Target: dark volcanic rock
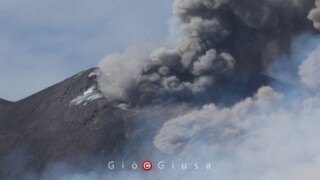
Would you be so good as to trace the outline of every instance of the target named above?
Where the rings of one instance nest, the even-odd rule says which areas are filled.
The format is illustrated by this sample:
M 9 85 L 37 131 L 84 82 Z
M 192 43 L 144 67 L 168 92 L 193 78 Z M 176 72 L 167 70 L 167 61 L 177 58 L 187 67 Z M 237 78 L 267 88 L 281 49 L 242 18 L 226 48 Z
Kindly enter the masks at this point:
M 48 162 L 52 162 L 69 159 L 71 161 L 84 162 L 93 155 L 113 155 L 119 151 L 125 142 L 124 131 L 124 121 L 123 117 L 117 116 L 117 111 L 121 111 L 120 109 L 109 105 L 106 99 L 102 97 L 97 87 L 97 83 L 95 79 L 94 69 L 90 69 L 74 76 L 58 84 L 48 88 L 36 94 L 15 103 L 11 103 L 1 100 L 0 107 L 0 176 L 11 171 L 7 163 L 11 166 L 21 166 L 21 160 L 25 165 L 24 166 L 36 171 L 44 168 Z M 19 158 L 21 156 L 23 160 Z
M 0 99 L 0 179 L 23 179 L 25 172 L 40 172 L 49 165 L 56 162 L 66 162 L 71 164 L 76 168 L 83 169 L 90 165 L 91 161 L 104 163 L 109 159 L 113 160 L 117 157 L 128 160 L 145 158 L 156 151 L 152 143 L 153 138 L 166 120 L 179 115 L 173 107 L 177 104 L 184 102 L 200 107 L 204 104 L 212 102 L 231 105 L 238 100 L 252 95 L 260 86 L 270 84 L 271 79 L 265 76 L 258 76 L 251 80 L 244 78 L 222 79 L 216 82 L 220 86 L 217 86 L 202 97 L 183 99 L 175 98 L 159 104 L 147 105 L 136 112 L 134 108 L 127 110 L 116 104 L 108 102 L 100 93 L 96 80 L 96 69 L 89 69 L 31 96 L 17 102 L 10 102 Z
M 11 103 L 11 102 L 0 98 L 0 104 L 6 104 Z
M 7 106 L 13 102 L 11 102 L 0 98 L 0 108 L 6 107 Z

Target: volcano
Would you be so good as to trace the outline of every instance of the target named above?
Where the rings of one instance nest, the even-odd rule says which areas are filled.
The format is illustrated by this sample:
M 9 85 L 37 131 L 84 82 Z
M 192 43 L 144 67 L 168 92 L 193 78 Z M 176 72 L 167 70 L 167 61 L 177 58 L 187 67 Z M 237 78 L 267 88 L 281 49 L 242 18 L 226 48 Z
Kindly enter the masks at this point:
M 156 151 L 152 144 L 152 139 L 164 122 L 163 114 L 169 117 L 177 116 L 170 106 L 166 106 L 165 103 L 161 103 L 161 107 L 156 105 L 145 106 L 144 108 L 129 107 L 129 109 L 122 103 L 109 102 L 102 94 L 98 85 L 97 78 L 99 69 L 93 68 L 77 74 L 61 82 L 31 96 L 16 102 L 11 102 L 0 99 L 0 175 L 1 179 L 8 179 L 8 177 L 16 177 L 13 179 L 18 179 L 22 176 L 24 172 L 40 172 L 46 168 L 49 164 L 56 162 L 71 162 L 75 167 L 82 168 L 87 166 L 92 159 L 111 159 L 114 157 L 121 157 L 132 158 L 141 156 L 147 146 Z M 255 85 L 249 80 L 243 81 L 239 79 L 228 82 L 227 78 L 220 81 L 221 85 L 218 86 L 217 93 L 223 91 L 225 96 L 230 97 L 230 102 L 237 97 L 237 100 L 251 95 L 261 86 L 269 83 L 270 78 L 261 75 L 253 80 Z M 152 108 L 156 110 L 157 113 L 147 117 L 139 118 Z M 169 100 L 171 105 L 178 104 L 182 101 L 189 101 L 184 99 Z M 220 100 L 228 99 L 219 95 Z M 150 138 L 144 138 L 147 133 Z M 219 102 L 219 97 L 214 100 Z M 130 153 L 124 149 L 130 149 Z M 238 89 L 246 89 L 241 91 Z
M 20 167 L 22 162 L 24 167 L 21 171 L 28 169 L 37 170 L 41 170 L 49 162 L 64 160 L 68 158 L 80 161 L 84 161 L 90 156 L 94 154 L 109 155 L 118 151 L 125 144 L 124 129 L 124 118 L 116 115 L 117 112 L 122 110 L 108 104 L 102 96 L 97 88 L 95 69 L 90 69 L 74 76 L 60 83 L 46 89 L 36 94 L 14 103 L 3 100 L 0 101 L 0 145 L 1 159 L 0 172 L 4 178 L 11 175 L 11 170 L 15 173 L 20 170 L 13 170 L 14 167 Z

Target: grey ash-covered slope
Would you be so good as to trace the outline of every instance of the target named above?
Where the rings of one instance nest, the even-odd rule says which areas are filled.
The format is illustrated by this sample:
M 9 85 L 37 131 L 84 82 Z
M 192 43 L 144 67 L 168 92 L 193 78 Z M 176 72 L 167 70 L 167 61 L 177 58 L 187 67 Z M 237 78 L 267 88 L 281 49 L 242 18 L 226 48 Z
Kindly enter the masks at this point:
M 12 103 L 12 102 L 5 100 L 0 98 L 0 108 L 3 107 L 4 107 Z
M 108 106 L 107 100 L 103 98 L 98 89 L 96 80 L 95 69 L 89 69 L 70 78 L 60 83 L 46 89 L 36 94 L 14 103 L 10 103 L 2 100 L 0 102 L 0 165 L 2 170 L 7 167 L 6 163 L 10 163 L 13 167 L 15 162 L 5 158 L 15 156 L 23 151 L 24 155 L 24 163 L 30 163 L 29 167 L 36 169 L 43 169 L 48 162 L 61 161 L 67 158 L 81 160 L 86 160 L 89 156 L 99 154 L 104 155 L 108 155 L 116 153 L 124 143 L 124 123 L 123 118 L 117 116 L 117 111 L 121 111 L 120 109 L 112 106 Z
M 113 103 L 108 102 L 100 93 L 96 80 L 96 71 L 98 70 L 93 68 L 82 72 L 64 81 L 20 101 L 16 102 L 9 102 L 4 100 L 0 100 L 0 178 L 11 176 L 17 177 L 25 172 L 33 171 L 40 172 L 53 162 L 70 162 L 79 166 L 86 166 L 92 159 L 97 158 L 114 159 L 115 157 L 128 158 L 136 158 L 141 156 L 145 157 L 147 152 L 143 149 L 147 149 L 152 153 L 154 149 L 152 142 L 153 138 L 166 119 L 177 115 L 170 106 L 173 106 L 183 100 L 176 99 L 167 106 L 165 102 L 158 104 L 148 105 L 144 108 L 136 108 L 137 111 L 123 109 Z M 208 99 L 212 102 L 225 101 L 229 98 L 231 105 L 235 98 L 240 99 L 252 95 L 260 86 L 269 84 L 270 78 L 264 76 L 260 76 L 251 81 L 238 79 L 234 80 L 226 79 L 222 79 L 218 88 L 215 92 L 220 98 L 205 96 L 200 99 L 199 107 L 203 103 L 208 103 L 202 99 Z M 196 105 L 198 101 L 191 99 L 186 99 Z M 11 168 L 13 167 L 21 167 L 19 170 Z M 156 113 L 149 113 L 149 109 Z M 219 96 L 223 94 L 228 97 Z

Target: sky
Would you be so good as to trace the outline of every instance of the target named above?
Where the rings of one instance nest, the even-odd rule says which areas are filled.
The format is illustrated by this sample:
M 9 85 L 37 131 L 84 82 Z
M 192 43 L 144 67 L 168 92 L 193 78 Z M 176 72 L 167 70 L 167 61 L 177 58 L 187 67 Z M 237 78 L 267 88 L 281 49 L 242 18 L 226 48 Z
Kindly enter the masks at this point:
M 163 1 L 155 0 L 80 0 L 0 0 L 0 98 L 12 101 L 17 101 L 35 93 L 69 77 L 81 71 L 92 67 L 96 67 L 100 60 L 108 54 L 115 52 L 123 52 L 127 48 L 134 45 L 140 46 L 151 43 L 161 43 L 169 36 L 172 13 L 172 6 L 173 0 L 167 0 Z

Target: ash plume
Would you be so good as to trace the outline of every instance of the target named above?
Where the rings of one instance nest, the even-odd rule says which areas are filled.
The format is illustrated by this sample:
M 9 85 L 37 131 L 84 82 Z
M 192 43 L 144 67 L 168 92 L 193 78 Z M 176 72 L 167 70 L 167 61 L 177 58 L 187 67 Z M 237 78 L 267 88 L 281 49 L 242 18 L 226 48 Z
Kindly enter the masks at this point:
M 181 32 L 181 38 L 173 48 L 161 47 L 152 50 L 132 48 L 121 54 L 110 54 L 99 63 L 100 70 L 75 76 L 61 85 L 49 90 L 48 96 L 53 103 L 49 103 L 38 97 L 30 110 L 35 112 L 29 119 L 42 118 L 37 114 L 42 111 L 53 119 L 48 118 L 49 126 L 42 119 L 34 132 L 41 130 L 36 138 L 48 133 L 39 144 L 61 153 L 70 144 L 76 141 L 77 146 L 72 146 L 67 155 L 58 153 L 58 160 L 62 160 L 62 164 L 47 166 L 46 170 L 24 176 L 26 170 L 22 169 L 18 176 L 28 179 L 200 179 L 246 180 L 251 179 L 266 180 L 289 179 L 298 180 L 307 179 L 314 180 L 319 179 L 320 155 L 319 137 L 320 115 L 320 70 L 320 40 L 318 19 L 319 1 L 309 0 L 174 0 L 173 11 Z M 147 158 L 153 161 L 161 160 L 194 162 L 198 161 L 213 162 L 213 171 L 200 171 L 193 169 L 177 171 L 169 169 L 151 171 L 147 173 L 140 168 L 136 171 L 127 168 L 112 172 L 105 172 L 105 161 L 110 159 L 116 161 L 141 161 Z M 69 167 L 67 159 L 76 152 L 76 163 L 89 161 L 92 167 L 82 166 L 73 170 L 73 164 Z M 80 88 L 81 95 L 95 93 L 100 98 L 69 105 L 74 99 L 78 100 Z M 42 163 L 57 159 L 56 154 L 41 148 L 44 157 L 53 157 Z M 34 128 L 24 121 L 26 110 L 22 108 L 23 113 L 18 120 L 23 121 L 28 130 Z M 61 135 L 54 141 L 50 139 L 54 133 Z M 29 140 L 32 146 L 36 140 L 32 135 Z M 79 84 L 79 88 L 72 86 L 70 82 Z M 26 103 L 22 102 L 18 108 L 25 107 Z M 92 153 L 94 158 L 83 156 Z M 62 132 L 72 132 L 65 137 Z M 47 114 L 47 106 L 53 109 Z M 33 133 L 21 133 L 27 137 Z M 53 116 L 59 109 L 59 116 Z M 16 131 L 20 134 L 20 126 Z M 9 134 L 12 139 L 17 137 Z M 106 98 L 101 98 L 101 92 Z M 52 96 L 53 92 L 59 95 Z
M 315 31 L 307 17 L 314 4 L 314 0 L 281 0 L 281 1 L 269 0 L 175 0 L 173 7 L 173 12 L 178 22 L 182 37 L 174 49 L 162 48 L 158 48 L 152 51 L 150 56 L 144 58 L 144 62 L 135 73 L 127 72 L 131 80 L 121 79 L 118 89 L 124 89 L 121 97 L 112 93 L 107 90 L 103 91 L 106 97 L 115 100 L 125 100 L 134 104 L 141 104 L 160 101 L 165 97 L 171 96 L 176 97 L 186 97 L 195 96 L 205 93 L 215 87 L 216 81 L 227 76 L 244 76 L 249 79 L 260 74 L 265 74 L 268 66 L 280 55 L 285 53 L 289 53 L 291 43 L 294 37 L 300 33 L 306 31 Z M 101 78 L 100 83 L 102 89 L 106 89 L 105 78 Z M 104 70 L 108 60 L 100 62 L 102 71 Z M 119 71 L 123 70 L 114 66 L 115 71 Z M 130 60 L 126 61 L 129 65 Z
M 153 143 L 162 152 L 172 156 L 195 157 L 202 159 L 214 159 L 216 163 L 214 172 L 200 175 L 204 178 L 230 179 L 248 179 L 252 178 L 261 180 L 288 179 L 301 180 L 306 178 L 314 180 L 318 178 L 320 174 L 317 170 L 319 167 L 319 145 L 315 137 L 319 137 L 320 134 L 314 126 L 319 123 L 319 113 L 320 106 L 318 73 L 320 60 L 319 55 L 319 48 L 316 46 L 311 47 L 312 53 L 306 55 L 307 57 L 299 64 L 297 73 L 301 82 L 293 91 L 288 88 L 278 91 L 269 86 L 262 86 L 253 97 L 249 97 L 241 101 L 230 107 L 220 107 L 212 103 L 206 105 L 201 108 L 197 108 L 192 111 L 166 121 L 155 137 Z M 195 171 L 186 174 L 187 179 L 195 179 L 199 174 Z M 293 53 L 304 54 L 305 52 L 295 48 Z M 315 38 L 320 39 L 319 35 L 311 38 L 304 41 L 311 41 Z M 305 91 L 306 88 L 312 91 Z M 287 71 L 292 71 L 292 69 L 287 69 Z M 175 177 L 180 177 L 180 174 Z
M 174 0 L 173 12 L 178 21 L 182 37 L 174 48 L 158 48 L 152 51 L 149 57 L 145 57 L 142 64 L 131 78 L 130 85 L 126 86 L 123 100 L 128 102 L 138 110 L 144 111 L 144 107 L 139 105 L 146 103 L 152 107 L 152 103 L 161 105 L 166 97 L 192 97 L 186 103 L 188 108 L 180 109 L 173 107 L 186 102 L 173 102 L 170 111 L 177 111 L 174 116 L 159 115 L 157 111 L 148 111 L 148 117 L 140 116 L 140 121 L 147 122 L 151 114 L 158 114 L 155 132 L 151 134 L 154 147 L 163 154 L 174 159 L 185 158 L 192 161 L 196 158 L 216 161 L 215 171 L 200 174 L 195 171 L 184 172 L 175 174 L 155 172 L 153 177 L 164 177 L 174 179 L 182 177 L 186 179 L 204 178 L 231 179 L 305 179 L 316 179 L 320 176 L 316 170 L 319 166 L 319 147 L 312 137 L 319 137 L 320 135 L 313 125 L 318 124 L 319 108 L 319 82 L 318 78 L 319 60 L 319 51 L 316 43 L 312 43 L 313 39 L 320 39 L 318 33 L 318 11 L 319 1 L 308 0 Z M 285 86 L 281 88 L 274 84 L 275 80 L 255 88 L 256 93 L 252 97 L 242 94 L 245 88 L 239 85 L 242 81 L 234 86 L 227 86 L 240 79 L 250 82 L 244 86 L 254 86 L 258 75 L 271 73 L 270 68 L 278 66 L 278 62 L 282 63 L 280 73 L 270 74 L 277 79 L 277 75 L 286 73 L 295 78 L 294 88 Z M 200 98 L 202 94 L 215 93 L 222 86 L 233 89 L 232 93 L 242 99 L 231 105 L 220 104 L 211 99 L 207 102 Z M 301 42 L 306 43 L 305 47 L 300 49 L 296 44 Z M 104 92 L 106 97 L 110 97 L 109 93 Z M 309 36 L 300 35 L 308 32 Z M 226 92 L 218 92 L 219 96 Z M 222 102 L 227 100 L 222 96 Z M 160 155 L 154 155 L 156 160 Z M 281 61 L 286 58 L 285 64 Z M 302 147 L 308 147 L 305 151 Z

